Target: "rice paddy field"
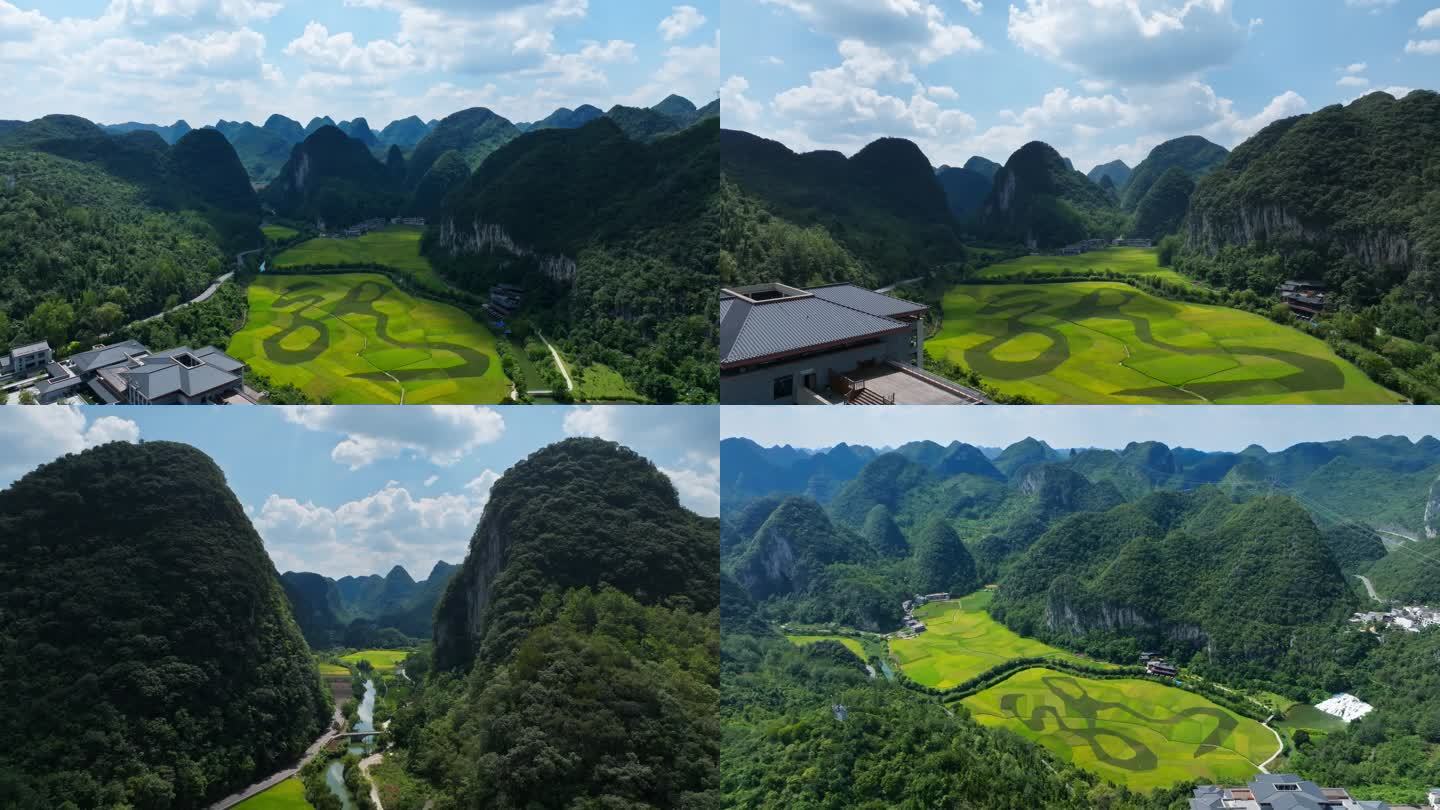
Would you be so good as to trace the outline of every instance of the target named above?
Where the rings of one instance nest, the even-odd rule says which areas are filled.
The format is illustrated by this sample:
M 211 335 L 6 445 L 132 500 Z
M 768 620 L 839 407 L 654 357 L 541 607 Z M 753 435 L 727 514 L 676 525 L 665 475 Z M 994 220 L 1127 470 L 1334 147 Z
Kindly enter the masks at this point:
M 869 660 L 860 642 L 853 638 L 835 635 L 786 635 L 787 639 L 797 645 L 802 646 L 825 640 L 839 641 L 848 649 L 855 653 L 861 660 Z
M 579 390 L 579 397 L 588 401 L 621 401 L 644 402 L 644 397 L 634 390 L 617 371 L 603 364 L 595 363 L 585 367 L 578 374 L 572 369 L 571 373 Z
M 1358 368 L 1334 354 L 1323 341 L 1256 315 L 1229 308 L 1173 301 L 1153 296 L 1121 282 L 1079 282 L 1047 284 L 959 285 L 943 296 L 944 325 L 940 333 L 927 341 L 927 349 L 975 370 L 1002 392 L 1026 396 L 1039 403 L 1111 404 L 1193 404 L 1216 403 L 1279 404 L 1364 404 L 1401 403 L 1402 398 L 1370 380 Z
M 392 226 L 359 237 L 351 238 L 321 238 L 311 239 L 285 250 L 275 260 L 275 268 L 285 268 L 309 265 L 355 266 L 378 265 L 388 267 L 405 273 L 424 286 L 443 291 L 449 287 L 438 275 L 429 261 L 420 253 L 420 243 L 424 229 L 411 226 Z
M 261 228 L 263 234 L 268 241 L 273 242 L 282 242 L 293 238 L 299 234 L 298 230 L 286 226 L 276 225 L 263 225 Z
M 908 677 L 921 684 L 940 689 L 953 687 L 1008 661 L 1020 658 L 1047 657 L 1093 667 L 1102 667 L 1106 664 L 1085 659 L 1036 640 L 1023 637 L 991 618 L 986 609 L 994 594 L 989 591 L 978 591 L 959 600 L 929 603 L 915 610 L 914 615 L 927 626 L 927 631 L 913 638 L 890 639 L 889 650 Z
M 1158 250 L 1139 248 L 1116 248 L 1068 256 L 1027 256 L 984 268 L 974 273 L 974 278 L 1021 277 L 1036 275 L 1076 274 L 1083 275 L 1099 272 L 1113 272 L 1122 275 L 1140 277 L 1149 276 L 1194 289 L 1202 289 L 1194 281 L 1168 268 L 1161 268 L 1158 263 Z
M 362 659 L 370 662 L 375 670 L 382 672 L 392 672 L 411 652 L 407 650 L 364 650 L 341 657 L 345 662 L 355 663 Z
M 310 810 L 313 806 L 304 798 L 304 786 L 298 777 L 291 777 L 264 791 L 234 806 L 235 810 Z
M 496 353 L 495 339 L 488 329 L 458 308 L 405 294 L 380 274 L 357 274 L 260 276 L 248 287 L 249 312 L 246 326 L 232 337 L 227 352 L 276 382 L 293 384 L 317 400 L 329 399 L 336 403 L 477 404 L 501 402 L 510 392 Z
M 346 667 L 330 663 L 321 662 L 318 666 L 321 677 L 342 676 L 348 677 L 351 671 Z
M 991 727 L 1006 728 L 1046 747 L 1059 758 L 1135 790 L 1152 790 L 1191 780 L 1222 784 L 1245 783 L 1279 747 L 1273 733 L 1260 724 L 1183 690 L 1140 679 L 1089 679 L 1040 668 L 1025 670 L 962 701 L 978 722 Z

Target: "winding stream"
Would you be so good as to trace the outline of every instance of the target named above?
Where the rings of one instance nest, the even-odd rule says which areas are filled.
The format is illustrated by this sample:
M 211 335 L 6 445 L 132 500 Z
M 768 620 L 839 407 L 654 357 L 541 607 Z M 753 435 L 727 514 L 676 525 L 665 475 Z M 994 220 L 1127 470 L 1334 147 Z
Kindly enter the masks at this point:
M 357 806 L 344 781 L 344 764 L 340 758 L 331 762 L 326 769 L 326 781 L 332 792 L 340 799 L 343 810 L 356 810 Z M 373 731 L 373 714 L 375 698 L 375 686 L 373 680 L 366 680 L 365 685 L 365 693 L 357 712 L 358 718 L 353 730 L 358 731 Z M 352 743 L 347 750 L 348 753 L 362 754 L 373 744 L 374 736 L 366 736 L 358 743 Z

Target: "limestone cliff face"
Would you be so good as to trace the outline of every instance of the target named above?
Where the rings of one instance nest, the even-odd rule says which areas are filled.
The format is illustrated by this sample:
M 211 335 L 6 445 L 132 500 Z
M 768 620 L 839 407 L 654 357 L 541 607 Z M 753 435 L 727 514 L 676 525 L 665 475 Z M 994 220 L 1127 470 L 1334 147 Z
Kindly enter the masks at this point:
M 649 461 L 630 450 L 605 440 L 571 439 L 546 447 L 510 468 L 495 484 L 461 570 L 454 575 L 436 608 L 434 632 L 436 668 L 463 669 L 477 659 L 490 663 L 503 661 L 526 636 L 539 617 L 547 596 L 575 588 L 614 588 L 644 603 L 684 604 L 703 613 L 719 604 L 719 525 L 716 519 L 699 517 L 680 505 L 673 483 Z
M 1186 222 L 1187 247 L 1213 255 L 1226 245 L 1246 245 L 1283 239 L 1290 239 L 1319 244 L 1336 244 L 1349 255 L 1367 267 L 1396 267 L 1411 268 L 1418 257 L 1415 244 L 1406 236 L 1384 230 L 1353 233 L 1337 233 L 1323 226 L 1306 223 L 1291 209 L 1277 205 L 1241 206 L 1231 211 L 1192 210 Z
M 1199 626 L 1169 623 L 1148 616 L 1133 607 L 1105 602 L 1092 606 L 1080 606 L 1061 594 L 1051 593 L 1043 617 L 1044 626 L 1051 632 L 1077 636 L 1083 636 L 1098 632 L 1120 632 L 1166 639 L 1198 648 L 1209 645 L 1209 637 Z
M 1424 530 L 1426 538 L 1434 538 L 1440 535 L 1440 477 L 1432 485 L 1427 498 L 1424 515 Z
M 757 537 L 756 547 L 745 559 L 743 565 L 736 569 L 735 578 L 753 598 L 763 599 L 771 595 L 802 591 L 807 587 L 810 579 L 808 570 L 800 565 L 790 530 L 776 525 Z
M 542 274 L 548 279 L 557 283 L 573 284 L 578 274 L 578 267 L 575 260 L 567 256 L 538 254 L 529 247 L 514 240 L 503 225 L 483 222 L 477 218 L 467 223 L 456 223 L 453 217 L 446 217 L 441 223 L 439 245 L 452 255 L 461 255 L 487 252 L 502 252 L 518 258 L 534 258 Z

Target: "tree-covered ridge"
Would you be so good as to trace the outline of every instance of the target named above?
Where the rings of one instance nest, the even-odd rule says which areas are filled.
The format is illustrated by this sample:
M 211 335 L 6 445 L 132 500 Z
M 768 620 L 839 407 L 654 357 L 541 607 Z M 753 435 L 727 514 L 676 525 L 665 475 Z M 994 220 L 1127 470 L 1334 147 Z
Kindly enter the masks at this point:
M 1172 168 L 1177 168 L 1193 179 L 1197 179 L 1223 165 L 1229 154 L 1224 148 L 1199 136 L 1185 136 L 1162 143 L 1154 148 L 1140 164 L 1136 166 L 1124 187 L 1123 204 L 1126 211 L 1135 211 L 1153 186 Z
M 944 191 L 951 213 L 958 219 L 967 218 L 980 209 L 992 187 L 993 177 L 970 169 L 944 166 L 937 170 L 936 176 Z
M 1440 245 L 1440 111 L 1440 94 L 1416 90 L 1399 101 L 1384 93 L 1372 93 L 1346 106 L 1332 105 L 1317 112 L 1272 123 L 1236 149 L 1228 162 L 1198 183 L 1185 231 L 1188 261 L 1176 265 L 1225 285 L 1268 294 L 1285 278 L 1315 279 L 1327 284 L 1338 307 L 1369 314 L 1382 328 L 1420 342 L 1440 330 L 1440 281 L 1436 270 Z
M 398 181 L 364 143 L 348 136 L 332 125 L 317 130 L 294 148 L 289 159 L 276 177 L 262 192 L 263 199 L 282 216 L 302 220 L 323 220 L 328 228 L 338 229 L 372 218 L 392 217 L 402 206 L 406 197 Z
M 684 510 L 669 479 L 641 456 L 609 441 L 568 439 L 535 452 L 497 480 L 461 572 L 453 579 L 436 612 L 435 677 L 429 678 L 418 702 L 397 717 L 397 740 L 408 749 L 410 768 L 437 789 L 437 807 L 548 807 L 713 808 L 719 780 L 717 708 L 720 587 L 716 570 L 718 523 Z
M 220 270 L 225 259 L 218 246 L 219 236 L 205 220 L 193 213 L 176 213 L 152 204 L 146 188 L 118 178 L 98 166 L 36 152 L 16 151 L 0 147 L 0 346 L 21 339 L 48 339 L 56 348 L 83 337 L 98 337 L 129 321 L 148 316 L 199 293 Z
M 1087 174 L 1087 178 L 1098 185 L 1103 185 L 1103 180 L 1107 178 L 1111 181 L 1112 187 L 1117 190 L 1123 189 L 1133 173 L 1132 169 L 1123 160 L 1115 160 L 1108 163 L 1097 165 Z
M 1150 188 L 1136 208 L 1130 234 L 1134 238 L 1157 239 L 1178 232 L 1188 211 L 1190 198 L 1194 191 L 1195 185 L 1189 174 L 1177 166 L 1172 166 Z
M 403 647 L 432 635 L 434 609 L 452 577 L 460 567 L 439 561 L 425 580 L 416 582 L 402 566 L 395 566 L 386 576 L 346 577 L 336 580 L 309 572 L 285 572 L 280 578 L 297 622 L 310 645 L 319 649 L 339 647 Z
M 1085 239 L 1118 236 L 1123 227 L 1123 220 L 1110 197 L 1083 175 L 1069 167 L 1064 159 L 1048 144 L 1034 140 L 1017 150 L 996 175 L 993 186 L 979 213 L 980 224 L 994 237 L 1046 248 L 1053 248 Z
M 21 744 L 0 750 L 0 788 L 11 807 L 196 809 L 293 761 L 323 729 L 332 711 L 308 648 L 298 631 L 263 545 L 214 462 L 192 447 L 166 442 L 109 444 L 44 465 L 0 493 L 0 572 L 7 584 L 0 598 L 0 685 L 16 700 L 8 722 Z
M 599 439 L 569 439 L 542 449 L 512 467 L 496 483 L 461 570 L 452 580 L 436 610 L 435 665 L 442 669 L 466 668 L 477 659 L 488 664 L 506 660 L 531 629 L 535 611 L 550 594 L 578 587 L 613 587 L 647 604 L 659 603 L 705 612 L 718 605 L 717 559 L 719 522 L 699 517 L 680 505 L 672 482 L 650 462 L 627 448 Z
M 445 117 L 418 142 L 409 158 L 408 183 L 412 187 L 418 184 L 436 161 L 448 151 L 457 151 L 472 171 L 500 147 L 518 137 L 522 133 L 511 122 L 486 108 L 477 107 L 460 111 Z
M 912 142 L 891 137 L 874 142 L 850 158 L 828 151 L 796 154 L 781 144 L 739 131 L 721 130 L 720 163 L 726 177 L 740 188 L 744 195 L 758 200 L 771 214 L 802 228 L 821 227 L 881 283 L 918 275 L 942 264 L 963 261 L 964 255 L 944 191 L 927 159 Z
M 441 211 L 443 202 L 448 194 L 464 185 L 471 175 L 470 167 L 458 150 L 451 150 L 444 153 L 434 162 L 415 187 L 407 211 L 408 215 L 434 219 Z M 403 176 L 403 162 L 401 166 Z
M 427 234 L 424 248 L 441 273 L 460 288 L 483 293 L 497 281 L 525 287 L 528 318 L 561 344 L 568 361 L 580 367 L 599 362 L 618 370 L 637 391 L 654 402 L 708 402 L 718 398 L 715 358 L 718 314 L 716 262 L 718 145 L 716 121 L 711 119 L 651 143 L 635 142 L 605 117 L 575 129 L 548 129 L 525 134 L 494 152 L 463 186 L 448 195 L 440 215 Z
M 771 213 L 756 199 L 747 195 L 728 177 L 721 175 L 719 200 L 720 252 L 717 261 L 721 284 L 726 285 L 746 285 L 776 281 L 797 286 L 809 286 L 842 281 L 869 287 L 875 287 L 877 276 L 868 270 L 820 225 L 801 227 Z

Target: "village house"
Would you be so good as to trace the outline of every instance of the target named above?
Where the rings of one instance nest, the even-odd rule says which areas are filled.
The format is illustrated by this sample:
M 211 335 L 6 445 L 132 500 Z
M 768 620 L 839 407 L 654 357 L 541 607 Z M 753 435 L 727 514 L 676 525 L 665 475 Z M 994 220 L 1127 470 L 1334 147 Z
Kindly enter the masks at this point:
M 44 368 L 53 361 L 53 352 L 48 342 L 42 341 L 12 348 L 8 353 L 0 356 L 0 378 L 22 378 Z
M 849 284 L 835 284 L 803 289 L 774 282 L 720 290 L 720 391 L 722 404 L 989 404 L 984 394 L 923 370 L 924 316 L 929 307 Z
M 1311 321 L 1325 311 L 1327 292 L 1323 284 L 1314 281 L 1296 280 L 1289 280 L 1282 283 L 1278 289 L 1279 297 L 1297 317 Z
M 1244 787 L 1226 787 L 1206 785 L 1196 787 L 1190 802 L 1190 810 L 1391 810 L 1391 806 L 1383 801 L 1357 801 L 1343 788 L 1321 788 L 1315 783 L 1291 774 L 1260 774 Z
M 1178 676 L 1179 672 L 1177 667 L 1159 658 L 1152 658 L 1147 662 L 1146 667 L 1147 673 L 1151 675 L 1172 678 Z

